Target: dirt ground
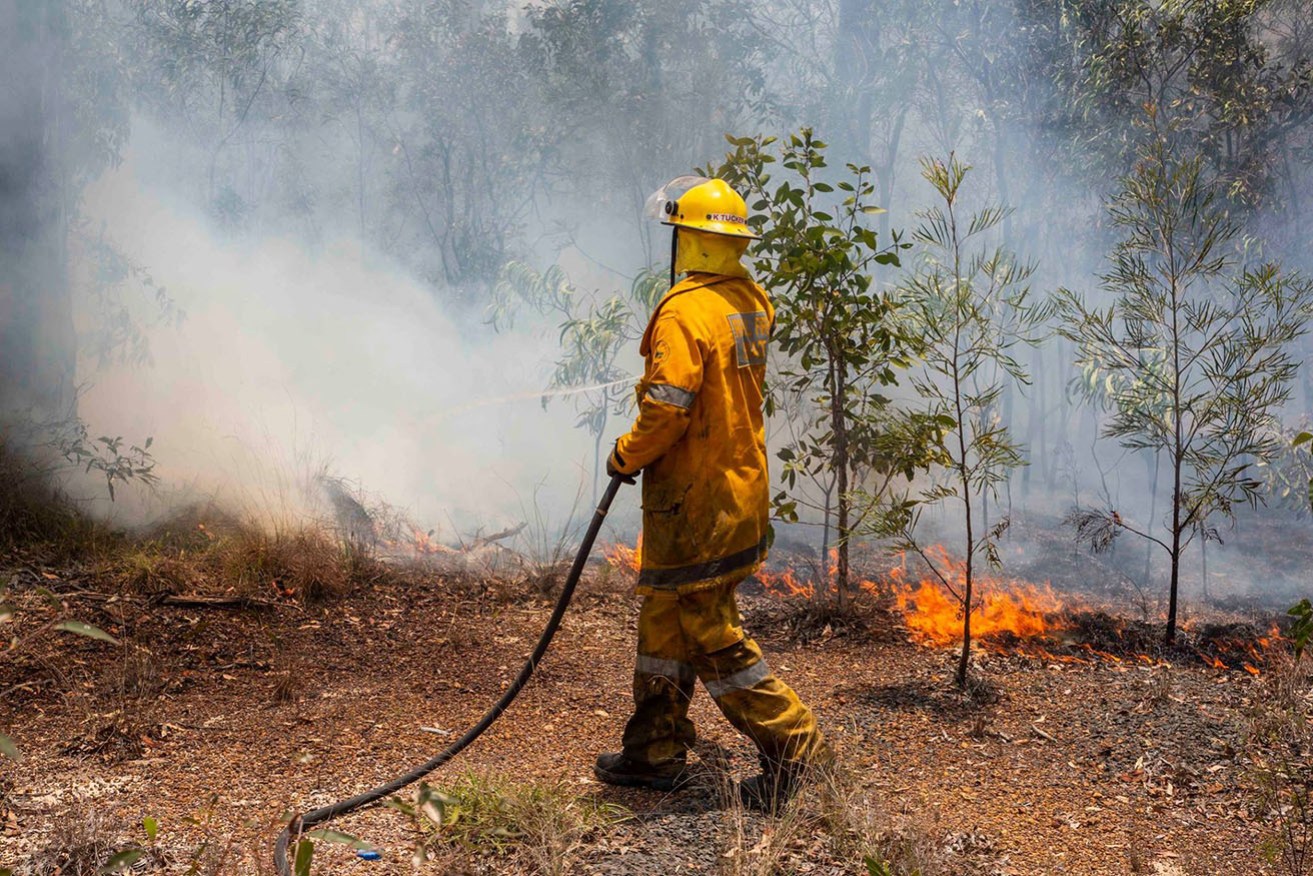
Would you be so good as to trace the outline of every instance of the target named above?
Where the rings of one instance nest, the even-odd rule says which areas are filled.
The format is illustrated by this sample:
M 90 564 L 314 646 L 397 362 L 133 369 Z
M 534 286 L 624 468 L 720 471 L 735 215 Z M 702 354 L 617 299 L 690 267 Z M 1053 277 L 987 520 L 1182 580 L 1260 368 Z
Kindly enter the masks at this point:
M 314 807 L 365 789 L 426 758 L 478 717 L 518 669 L 551 610 L 547 599 L 503 599 L 461 579 L 437 574 L 387 578 L 319 606 L 282 601 L 260 608 L 165 606 L 131 594 L 108 599 L 87 570 L 45 567 L 28 557 L 0 559 L 18 613 L 10 626 L 23 644 L 0 662 L 0 724 L 26 755 L 20 763 L 0 759 L 0 870 L 37 874 L 83 872 L 60 862 L 77 843 L 142 844 L 150 850 L 130 872 L 267 874 L 272 840 L 288 810 Z M 983 653 L 978 660 L 983 689 L 966 699 L 949 685 L 955 655 L 910 643 L 895 614 L 873 606 L 860 627 L 793 636 L 785 603 L 769 595 L 744 595 L 746 621 L 776 670 L 816 709 L 870 815 L 918 832 L 956 861 L 954 874 L 1260 874 L 1264 827 L 1257 819 L 1244 735 L 1260 680 L 1244 670 L 1210 668 L 1198 660 L 1125 657 L 1076 663 L 1017 653 Z M 593 781 L 589 766 L 597 753 L 616 749 L 628 703 L 636 605 L 623 574 L 598 573 L 588 581 L 536 677 L 507 714 L 459 760 L 432 778 L 438 788 L 466 771 L 498 773 L 516 783 L 557 782 L 579 796 L 626 806 L 632 818 L 585 833 L 560 872 L 621 874 L 744 873 L 781 825 L 724 807 L 712 786 L 668 795 L 608 788 Z M 320 844 L 315 873 L 410 874 L 414 829 L 402 813 L 377 807 L 333 824 L 379 847 L 381 861 L 364 861 L 345 846 Z M 755 766 L 750 752 L 700 691 L 693 709 L 705 757 L 744 774 Z M 779 873 L 867 873 L 861 859 L 836 860 L 832 846 L 805 835 L 793 838 Z M 435 859 L 419 872 L 517 873 L 533 867 L 525 854 L 474 848 L 456 864 Z M 68 616 L 96 623 L 130 645 L 115 646 L 48 630 L 51 619 Z M 158 820 L 158 835 L 147 843 L 142 818 Z

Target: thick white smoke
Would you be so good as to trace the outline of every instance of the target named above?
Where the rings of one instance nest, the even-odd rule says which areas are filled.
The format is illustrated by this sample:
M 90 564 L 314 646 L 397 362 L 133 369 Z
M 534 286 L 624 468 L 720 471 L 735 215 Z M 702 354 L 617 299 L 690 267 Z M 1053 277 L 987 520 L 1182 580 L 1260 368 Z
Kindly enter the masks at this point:
M 158 513 L 180 500 L 212 497 L 275 520 L 311 510 L 302 488 L 321 467 L 411 511 L 416 519 L 443 529 L 505 525 L 534 514 L 535 495 L 549 521 L 562 522 L 592 471 L 592 440 L 574 426 L 575 414 L 566 402 L 542 406 L 536 392 L 547 385 L 558 346 L 555 328 L 521 318 L 513 331 L 497 334 L 475 315 L 459 319 L 443 311 L 425 286 L 346 238 L 310 247 L 290 234 L 229 241 L 153 175 L 149 155 L 134 149 L 124 164 L 89 187 L 84 210 L 93 223 L 106 222 L 117 248 L 148 271 L 187 314 L 182 326 L 154 328 L 149 339 L 154 364 L 93 369 L 87 362 L 81 412 L 96 434 L 151 437 L 166 495 L 143 501 L 141 491 L 128 491 L 111 510 L 122 520 Z

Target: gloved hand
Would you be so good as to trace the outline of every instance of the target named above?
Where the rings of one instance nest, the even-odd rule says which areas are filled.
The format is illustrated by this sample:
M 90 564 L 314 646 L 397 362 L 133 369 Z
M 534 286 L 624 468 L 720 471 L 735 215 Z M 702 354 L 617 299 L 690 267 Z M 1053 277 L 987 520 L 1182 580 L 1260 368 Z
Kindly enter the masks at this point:
M 618 466 L 623 464 L 618 455 L 617 451 L 614 447 L 608 458 L 606 464 L 606 471 L 609 477 L 619 477 L 624 483 L 632 485 L 636 483 L 636 479 L 635 475 L 623 473 Z

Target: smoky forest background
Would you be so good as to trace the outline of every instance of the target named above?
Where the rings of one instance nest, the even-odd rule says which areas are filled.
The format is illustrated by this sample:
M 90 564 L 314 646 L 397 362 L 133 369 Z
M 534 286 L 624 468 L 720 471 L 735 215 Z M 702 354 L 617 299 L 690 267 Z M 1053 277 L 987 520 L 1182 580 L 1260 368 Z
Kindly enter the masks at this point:
M 432 570 L 533 599 L 551 596 L 605 481 L 605 454 L 633 417 L 638 338 L 668 283 L 669 232 L 644 212 L 650 193 L 679 175 L 723 176 L 746 198 L 758 241 L 746 257 L 778 309 L 769 370 L 768 435 L 774 490 L 772 563 L 753 586 L 799 605 L 788 624 L 803 641 L 835 635 L 872 610 L 902 618 L 905 634 L 952 651 L 943 671 L 956 697 L 980 697 L 990 652 L 1031 634 L 999 612 L 1055 616 L 1076 603 L 1115 614 L 1119 647 L 1265 674 L 1268 646 L 1299 658 L 1313 628 L 1313 168 L 1313 7 L 1293 0 L 0 0 L 0 550 L 0 626 L 13 672 L 0 752 L 22 758 L 21 710 L 60 689 L 50 654 L 105 646 L 133 652 L 144 636 L 103 601 L 142 599 L 143 612 L 312 605 Z M 1284 832 L 1264 853 L 1293 876 L 1309 871 L 1309 799 L 1289 764 L 1261 773 Z M 606 565 L 625 572 L 641 553 L 637 492 L 608 520 Z M 885 846 L 846 853 L 873 874 L 941 872 Z M 1224 655 L 1207 636 L 1253 626 L 1247 652 Z M 140 866 L 157 852 L 152 830 L 117 865 Z M 290 665 L 278 664 L 279 697 L 296 698 Z M 594 811 L 570 830 L 600 830 Z

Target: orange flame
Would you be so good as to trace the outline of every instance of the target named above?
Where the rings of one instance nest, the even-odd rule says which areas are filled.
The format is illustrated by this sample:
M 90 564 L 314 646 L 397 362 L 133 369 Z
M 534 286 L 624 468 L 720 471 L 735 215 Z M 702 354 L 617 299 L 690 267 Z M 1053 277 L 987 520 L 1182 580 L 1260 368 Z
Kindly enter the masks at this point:
M 787 568 L 781 572 L 775 572 L 762 568 L 756 576 L 765 589 L 774 595 L 789 598 L 801 598 L 811 600 L 815 595 L 815 586 L 812 582 L 799 581 L 793 569 Z
M 426 533 L 412 528 L 413 539 L 410 546 L 417 555 L 431 555 L 443 553 L 451 553 L 452 550 L 434 539 L 432 530 Z
M 946 581 L 926 577 L 913 585 L 905 580 L 905 568 L 895 567 L 889 574 L 897 606 L 914 638 L 928 644 L 945 645 L 960 641 L 962 633 L 962 602 L 958 595 L 965 592 L 966 572 L 965 563 L 955 560 L 940 546 L 927 551 Z M 1040 585 L 973 575 L 974 587 L 971 625 L 973 638 L 986 638 L 1006 634 L 1025 639 L 1041 637 L 1063 627 L 1057 616 L 1063 604 L 1047 583 Z
M 998 648 L 1000 636 L 1019 653 L 1057 663 L 1088 665 L 1103 662 L 1122 665 L 1139 662 L 1152 666 L 1163 665 L 1161 659 L 1145 654 L 1113 653 L 1086 642 L 1047 642 L 1051 646 L 1083 652 L 1087 657 L 1053 652 L 1039 643 L 1055 633 L 1072 628 L 1071 612 L 1080 607 L 1065 603 L 1046 581 L 1043 585 L 975 573 L 971 633 L 980 646 Z M 914 581 L 909 574 L 905 554 L 874 580 L 854 576 L 853 587 L 882 600 L 891 595 L 914 641 L 933 647 L 957 645 L 962 639 L 962 594 L 965 589 L 965 563 L 954 559 L 943 546 L 933 546 L 924 552 L 945 580 L 931 574 Z M 828 595 L 837 593 L 838 550 L 830 549 L 823 582 L 808 579 L 793 568 L 761 568 L 755 576 L 767 592 L 780 598 L 813 600 L 821 587 Z M 1251 659 L 1230 662 L 1196 647 L 1195 652 L 1203 663 L 1217 670 L 1241 670 L 1257 676 L 1270 648 L 1285 640 L 1275 624 L 1266 636 L 1221 647 Z M 617 542 L 602 551 L 611 568 L 640 571 L 643 539 L 640 532 L 633 548 Z M 450 551 L 416 530 L 416 550 L 424 554 Z
M 634 572 L 641 571 L 642 534 L 640 531 L 633 549 L 618 542 L 603 550 L 604 557 L 609 565 L 614 569 L 628 569 Z

